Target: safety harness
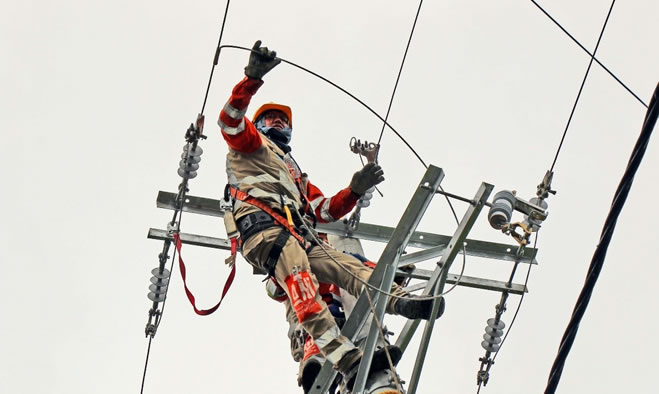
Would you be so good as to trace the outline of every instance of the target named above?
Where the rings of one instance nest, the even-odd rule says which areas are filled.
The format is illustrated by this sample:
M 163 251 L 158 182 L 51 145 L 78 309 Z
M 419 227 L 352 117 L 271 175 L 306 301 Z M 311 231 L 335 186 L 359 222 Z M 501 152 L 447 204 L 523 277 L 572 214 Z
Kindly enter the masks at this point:
M 290 209 L 287 205 L 282 204 L 282 208 L 286 216 L 285 217 L 265 203 L 228 183 L 224 193 L 225 201 L 232 199 L 246 203 L 261 209 L 262 212 L 256 212 L 243 216 L 237 220 L 237 226 L 241 236 L 241 242 L 243 243 L 251 236 L 268 228 L 278 225 L 284 227 L 275 240 L 270 251 L 264 267 L 267 271 L 269 277 L 274 275 L 275 266 L 283 249 L 290 236 L 294 237 L 302 247 L 303 249 L 308 250 L 310 244 L 303 238 L 307 230 L 303 228 L 303 224 L 295 221 Z

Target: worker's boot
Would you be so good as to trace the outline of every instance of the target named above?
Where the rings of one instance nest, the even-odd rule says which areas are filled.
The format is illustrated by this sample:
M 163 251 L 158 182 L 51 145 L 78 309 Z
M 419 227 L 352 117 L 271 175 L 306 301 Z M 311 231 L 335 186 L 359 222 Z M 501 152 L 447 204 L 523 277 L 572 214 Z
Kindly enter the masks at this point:
M 394 309 L 395 313 L 403 316 L 409 319 L 420 319 L 429 320 L 432 310 L 433 298 L 423 298 L 413 295 L 408 295 L 404 297 L 396 299 L 393 309 Z M 437 317 L 438 318 L 443 314 L 445 307 L 445 302 L 443 297 L 434 300 L 440 303 L 439 310 Z
M 302 386 L 305 394 L 309 392 L 313 384 L 321 369 L 322 365 L 325 360 L 322 356 L 317 346 L 311 337 L 305 334 L 304 355 L 301 362 L 298 377 L 298 385 Z
M 303 389 L 305 394 L 311 390 L 313 383 L 321 370 L 324 359 L 321 355 L 315 355 L 301 362 L 299 375 L 298 376 L 298 385 L 301 385 Z
M 400 348 L 394 345 L 386 345 L 386 349 L 381 347 L 374 352 L 369 373 L 369 375 L 392 367 L 395 367 L 402 357 L 402 352 Z M 346 371 L 342 371 L 338 365 L 337 367 L 342 374 L 344 382 L 349 391 L 352 391 L 362 357 L 362 353 L 359 349 L 359 358 L 355 360 L 351 366 Z M 388 352 L 391 359 L 391 365 L 386 353 Z

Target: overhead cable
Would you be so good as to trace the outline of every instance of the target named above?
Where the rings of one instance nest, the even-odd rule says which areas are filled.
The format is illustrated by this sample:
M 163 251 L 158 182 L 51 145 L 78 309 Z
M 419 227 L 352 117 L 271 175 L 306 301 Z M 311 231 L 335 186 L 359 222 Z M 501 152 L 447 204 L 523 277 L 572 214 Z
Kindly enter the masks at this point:
M 187 167 L 188 160 L 192 158 L 192 151 L 196 150 L 198 142 L 200 138 L 205 139 L 203 135 L 204 111 L 215 67 L 218 63 L 220 52 L 222 37 L 227 17 L 230 0 L 227 0 L 219 39 L 213 60 L 213 62 L 201 110 L 197 117 L 196 123 L 190 125 L 186 133 L 186 139 L 187 143 L 185 147 L 189 149 L 181 162 L 182 168 L 180 168 L 179 174 L 183 179 L 179 185 L 175 208 L 172 220 L 169 225 L 174 233 L 179 233 L 182 219 L 182 208 L 186 193 L 189 179 L 195 177 L 191 175 L 194 171 Z M 149 337 L 149 341 L 146 354 L 140 393 L 142 394 L 144 390 L 145 380 L 148 366 L 152 340 L 162 319 L 164 313 L 169 285 L 164 290 L 162 302 L 162 308 L 158 312 L 157 307 L 158 302 L 154 301 L 154 306 L 149 312 L 149 321 L 146 332 Z M 160 263 L 158 268 L 162 273 L 165 269 L 164 266 L 168 257 L 168 253 L 171 241 L 166 239 L 163 245 L 163 249 L 159 257 Z M 176 257 L 176 247 L 170 265 L 169 274 L 171 274 L 174 261 Z M 156 316 L 156 321 L 149 331 L 152 315 L 152 311 Z
M 557 356 L 552 366 L 545 394 L 553 394 L 556 390 L 568 355 L 575 340 L 579 325 L 584 315 L 599 275 L 603 266 L 609 244 L 613 235 L 617 220 L 621 212 L 631 188 L 635 174 L 642 160 L 659 113 L 657 102 L 659 91 L 658 83 L 649 105 L 640 135 L 635 145 L 626 169 L 614 196 L 610 210 L 605 222 L 603 230 L 591 261 L 583 288 L 578 298 L 570 320 L 561 341 Z
M 570 38 L 584 51 L 590 56 L 610 75 L 621 85 L 633 96 L 645 107 L 648 108 L 648 105 L 635 93 L 624 83 L 612 72 L 592 54 L 574 37 L 557 21 L 534 0 L 530 1 L 535 5 L 553 22 Z
M 278 57 L 276 58 L 279 59 L 283 62 L 308 73 L 324 81 L 341 91 L 363 106 L 380 120 L 384 122 L 385 125 L 390 128 L 412 152 L 426 169 L 428 167 L 425 162 L 399 132 L 392 126 L 379 114 L 363 101 L 342 87 L 317 73 L 310 70 L 291 61 Z M 243 50 L 252 52 L 253 49 L 235 45 L 223 45 L 219 48 L 230 48 Z
M 229 5 L 231 0 L 227 0 L 227 2 L 225 10 L 222 24 L 219 38 L 215 53 L 207 86 L 200 114 L 203 115 L 212 80 L 215 67 L 218 63 L 221 49 L 221 43 L 224 29 L 228 12 Z
M 557 160 L 559 154 L 568 131 L 570 124 L 578 103 L 590 70 L 595 57 L 595 55 L 599 46 L 606 27 L 612 10 L 616 0 L 613 0 L 609 9 L 608 13 L 601 31 L 596 45 L 592 55 L 578 93 L 574 104 L 569 117 L 552 164 L 550 170 L 552 172 Z
M 410 34 L 403 57 L 401 63 L 394 87 L 392 93 L 388 107 L 382 127 L 378 140 L 378 146 L 382 139 L 384 133 L 386 122 L 388 119 L 393 102 L 394 98 L 397 88 L 402 72 L 413 35 L 423 2 L 423 0 L 420 0 L 419 4 L 413 24 Z

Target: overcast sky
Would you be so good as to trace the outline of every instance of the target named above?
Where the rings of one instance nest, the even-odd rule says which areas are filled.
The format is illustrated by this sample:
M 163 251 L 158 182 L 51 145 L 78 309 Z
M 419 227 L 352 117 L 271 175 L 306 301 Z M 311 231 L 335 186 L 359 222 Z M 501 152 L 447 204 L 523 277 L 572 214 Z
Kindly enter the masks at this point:
M 175 191 L 180 179 L 176 173 L 185 130 L 200 111 L 226 3 L 214 1 L 64 1 L 6 2 L 0 15 L 0 118 L 4 219 L 0 234 L 3 253 L 0 277 L 0 393 L 135 393 L 139 390 L 148 342 L 143 333 L 151 303 L 147 298 L 149 279 L 163 243 L 145 238 L 149 227 L 164 228 L 172 213 L 155 207 L 157 191 Z M 471 199 L 483 180 L 529 199 L 550 166 L 590 58 L 529 1 L 443 1 L 424 2 L 389 120 L 427 162 L 445 169 L 444 189 Z M 542 393 L 618 183 L 639 133 L 647 109 L 597 65 L 593 66 L 557 162 L 548 218 L 540 232 L 538 264 L 531 272 L 528 294 L 482 394 Z M 655 137 L 650 144 L 620 219 L 599 281 L 562 376 L 560 393 L 653 393 L 659 352 L 656 283 L 659 274 L 656 197 L 659 148 Z M 236 281 L 220 309 L 208 318 L 195 315 L 185 296 L 179 272 L 175 269 L 163 320 L 152 347 L 144 393 L 297 393 L 297 367 L 289 355 L 283 307 L 267 298 L 263 286 L 245 261 L 239 258 Z M 258 38 L 284 58 L 327 76 L 384 115 L 419 3 L 395 1 L 244 1 L 231 2 L 222 43 L 249 46 Z M 284 63 L 268 74 L 248 113 L 265 101 L 288 103 L 294 110 L 293 155 L 314 182 L 329 196 L 345 186 L 361 163 L 347 148 L 350 137 L 377 141 L 382 122 L 330 85 Z M 418 393 L 475 393 L 481 337 L 499 299 L 498 293 L 460 287 L 446 297 L 446 312 L 435 327 Z M 596 57 L 647 103 L 659 79 L 658 27 L 659 3 L 649 0 L 616 2 Z M 206 136 L 199 176 L 190 183 L 190 194 L 219 199 L 226 180 L 224 162 L 227 149 L 214 122 L 235 83 L 240 80 L 249 54 L 229 48 L 221 53 L 206 107 Z M 395 226 L 425 169 L 393 133 L 385 131 L 380 158 L 386 177 L 382 192 L 362 214 L 363 222 Z M 610 1 L 541 1 L 541 5 L 592 52 L 608 11 Z M 223 264 L 226 252 L 185 246 L 189 284 L 202 308 L 215 304 L 229 270 Z M 451 235 L 456 226 L 444 199 L 435 198 L 418 229 Z M 506 281 L 512 264 L 468 257 L 465 274 Z M 224 238 L 221 219 L 185 214 L 181 231 Z M 514 240 L 490 228 L 483 213 L 468 237 L 511 244 Z M 412 345 L 397 370 L 408 382 L 417 345 Z M 511 295 L 503 321 L 509 324 L 520 297 Z M 368 256 L 377 261 L 384 245 L 364 243 Z M 391 316 L 385 320 L 392 331 L 399 332 L 404 319 Z M 523 283 L 527 267 L 521 267 L 513 282 Z M 455 202 L 460 217 L 467 206 Z M 460 258 L 451 271 L 460 272 Z

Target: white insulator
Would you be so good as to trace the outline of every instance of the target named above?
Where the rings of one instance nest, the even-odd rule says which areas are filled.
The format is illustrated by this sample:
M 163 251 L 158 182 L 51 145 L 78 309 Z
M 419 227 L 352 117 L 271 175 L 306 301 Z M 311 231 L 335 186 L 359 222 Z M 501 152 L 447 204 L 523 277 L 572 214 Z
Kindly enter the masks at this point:
M 371 187 L 361 196 L 357 203 L 358 206 L 364 208 L 370 206 L 370 200 L 372 199 L 374 190 L 375 190 L 375 187 Z
M 185 170 L 186 171 L 195 171 L 199 169 L 199 165 L 198 163 L 190 162 L 190 161 L 186 163 L 184 159 L 179 162 L 179 166 L 180 168 Z
M 165 300 L 169 279 L 170 273 L 168 269 L 163 269 L 162 273 L 158 267 L 157 267 L 151 271 L 153 275 L 150 280 L 152 284 L 149 287 L 150 292 L 147 295 L 150 300 L 156 302 L 161 302 Z
M 190 156 L 194 156 L 197 157 L 201 156 L 203 152 L 202 148 L 198 145 L 195 148 L 190 151 Z M 183 149 L 183 150 L 187 155 L 189 148 L 190 145 L 186 144 Z
M 495 194 L 488 216 L 489 222 L 494 229 L 500 229 L 511 220 L 516 200 L 514 195 L 509 191 L 504 190 Z
M 185 179 L 192 179 L 197 176 L 197 172 L 196 172 L 199 168 L 200 157 L 203 152 L 202 148 L 198 146 L 191 148 L 191 145 L 187 144 L 183 147 L 183 152 L 181 156 L 182 159 L 179 163 L 179 168 L 177 171 L 178 175 Z
M 189 159 L 187 160 L 194 163 L 198 163 L 201 161 L 201 157 L 199 156 L 188 156 L 186 152 L 184 151 L 181 155 L 181 159 Z
M 483 336 L 484 341 L 482 341 L 481 346 L 486 350 L 494 353 L 498 351 L 502 342 L 503 330 L 505 327 L 505 323 L 499 319 L 498 323 L 494 318 L 490 318 L 487 322 L 487 326 L 485 329 L 486 333 Z
M 197 172 L 195 171 L 186 171 L 180 168 L 177 171 L 178 175 L 185 179 L 192 179 L 196 177 L 197 176 Z

